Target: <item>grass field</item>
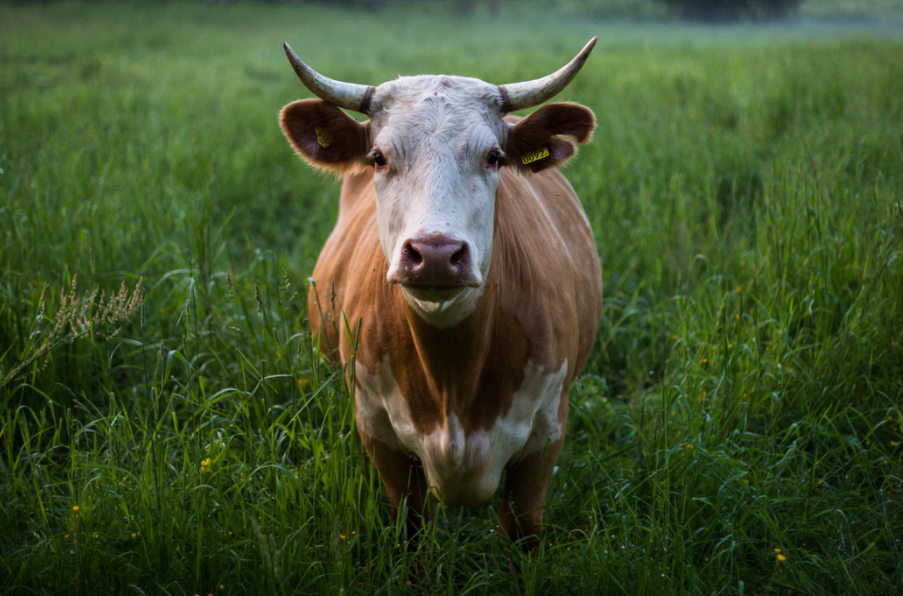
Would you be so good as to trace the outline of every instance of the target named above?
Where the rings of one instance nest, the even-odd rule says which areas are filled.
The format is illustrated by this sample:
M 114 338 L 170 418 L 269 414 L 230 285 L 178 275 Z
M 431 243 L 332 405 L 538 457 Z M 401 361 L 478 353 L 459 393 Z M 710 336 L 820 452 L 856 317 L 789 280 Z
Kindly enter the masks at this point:
M 475 510 L 442 509 L 419 546 L 429 556 L 404 555 L 376 474 L 353 429 L 352 402 L 339 372 L 321 362 L 306 331 L 305 281 L 337 214 L 338 184 L 301 165 L 282 137 L 275 118 L 281 106 L 306 94 L 281 53 L 283 40 L 329 76 L 370 84 L 414 72 L 466 74 L 501 83 L 543 75 L 564 63 L 595 33 L 601 40 L 582 73 L 562 96 L 594 108 L 600 124 L 594 140 L 566 170 L 592 221 L 604 270 L 605 309 L 598 347 L 572 393 L 568 437 L 547 505 L 548 533 L 538 554 L 522 561 L 527 594 L 846 594 L 899 595 L 903 584 L 903 92 L 903 35 L 861 31 L 618 26 L 539 15 L 509 21 L 430 19 L 394 12 L 358 15 L 290 6 L 66 4 L 0 9 L 0 591 L 4 594 L 507 594 L 509 545 L 496 532 L 494 503 Z M 144 306 L 122 294 L 104 308 L 87 291 L 132 292 L 141 278 Z

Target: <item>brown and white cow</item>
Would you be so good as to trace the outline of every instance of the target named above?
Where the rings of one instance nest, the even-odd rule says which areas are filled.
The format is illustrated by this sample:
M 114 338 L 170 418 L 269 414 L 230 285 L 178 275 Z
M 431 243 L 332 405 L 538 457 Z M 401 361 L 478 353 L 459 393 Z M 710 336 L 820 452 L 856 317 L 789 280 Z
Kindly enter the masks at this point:
M 354 338 L 347 330 L 360 327 L 353 370 L 346 371 L 354 390 L 357 430 L 386 487 L 394 516 L 406 497 L 411 521 L 430 514 L 430 492 L 449 505 L 477 505 L 490 499 L 507 471 L 499 521 L 511 538 L 529 537 L 524 548 L 535 546 L 542 531 L 543 507 L 551 475 L 563 445 L 568 407 L 568 388 L 594 345 L 601 314 L 602 289 L 600 263 L 589 224 L 575 191 L 557 169 L 576 153 L 576 144 L 589 142 L 596 123 L 592 111 L 574 103 L 547 104 L 524 119 L 507 113 L 535 106 L 555 96 L 577 75 L 595 43 L 595 37 L 568 65 L 544 79 L 502 86 L 459 76 L 406 76 L 375 87 L 339 82 L 316 73 L 285 46 L 290 62 L 307 88 L 320 98 L 291 102 L 281 112 L 281 128 L 300 156 L 313 165 L 344 176 L 338 221 L 319 258 L 309 299 L 309 321 L 323 348 L 344 364 L 351 362 Z M 370 118 L 361 124 L 338 108 L 362 112 Z

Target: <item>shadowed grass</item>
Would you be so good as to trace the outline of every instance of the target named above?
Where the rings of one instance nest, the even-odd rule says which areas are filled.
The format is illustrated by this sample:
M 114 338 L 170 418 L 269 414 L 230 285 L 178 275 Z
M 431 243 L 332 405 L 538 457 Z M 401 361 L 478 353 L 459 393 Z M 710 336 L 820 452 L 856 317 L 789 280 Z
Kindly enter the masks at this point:
M 605 309 L 598 347 L 572 392 L 568 437 L 547 505 L 548 536 L 537 555 L 522 560 L 527 594 L 896 594 L 903 583 L 903 432 L 903 253 L 903 68 L 900 36 L 837 35 L 836 28 L 719 29 L 617 26 L 559 18 L 431 20 L 400 13 L 351 14 L 288 6 L 165 4 L 157 7 L 60 3 L 38 8 L 0 8 L 0 371 L 10 371 L 28 355 L 43 297 L 48 320 L 59 311 L 61 293 L 77 274 L 80 288 L 112 291 L 144 278 L 145 307 L 110 340 L 91 335 L 59 346 L 0 390 L 0 588 L 4 593 L 329 594 L 495 594 L 507 592 L 509 545 L 498 534 L 492 504 L 475 510 L 441 509 L 414 556 L 404 555 L 376 473 L 358 442 L 343 373 L 324 364 L 306 331 L 306 280 L 337 213 L 338 184 L 303 167 L 280 134 L 275 118 L 281 106 L 306 94 L 280 53 L 283 40 L 328 76 L 368 83 L 421 72 L 465 74 L 500 83 L 537 77 L 560 66 L 594 34 L 601 42 L 582 73 L 561 97 L 591 106 L 600 121 L 596 137 L 566 170 L 592 221 L 604 269 Z

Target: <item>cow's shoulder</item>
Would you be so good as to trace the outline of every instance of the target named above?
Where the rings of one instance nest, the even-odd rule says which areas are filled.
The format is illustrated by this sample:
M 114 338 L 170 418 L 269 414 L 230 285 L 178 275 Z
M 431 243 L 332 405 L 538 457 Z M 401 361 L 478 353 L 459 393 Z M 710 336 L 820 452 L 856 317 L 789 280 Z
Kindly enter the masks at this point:
M 343 177 L 342 184 L 339 207 L 339 216 L 349 214 L 358 208 L 362 207 L 375 209 L 375 191 L 373 185 L 373 168 L 367 168 L 347 174 Z
M 497 203 L 497 238 L 492 263 L 497 265 L 501 289 L 498 303 L 509 313 L 513 311 L 527 333 L 533 335 L 527 340 L 533 345 L 544 345 L 551 361 L 565 356 L 577 367 L 581 367 L 591 349 L 601 316 L 601 268 L 593 234 L 579 198 L 563 175 L 557 169 L 526 174 L 506 168 L 502 170 Z
M 312 277 L 313 282 L 309 294 L 309 321 L 312 332 L 320 334 L 322 350 L 329 352 L 338 360 L 337 350 L 343 331 L 344 323 L 342 313 L 348 318 L 350 307 L 357 307 L 368 302 L 368 298 L 365 294 L 377 287 L 380 279 L 384 280 L 387 266 L 380 247 L 376 214 L 376 199 L 371 170 L 346 175 L 343 180 L 338 219 L 318 258 Z

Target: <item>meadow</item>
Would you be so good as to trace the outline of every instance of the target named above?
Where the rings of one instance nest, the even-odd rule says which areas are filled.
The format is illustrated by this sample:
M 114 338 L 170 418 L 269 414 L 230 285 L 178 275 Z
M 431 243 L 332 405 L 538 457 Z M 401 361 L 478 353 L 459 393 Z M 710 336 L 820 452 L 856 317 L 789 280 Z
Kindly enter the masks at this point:
M 0 594 L 507 594 L 509 543 L 498 535 L 494 503 L 472 510 L 440 508 L 414 554 L 405 554 L 378 479 L 357 438 L 343 373 L 323 362 L 306 329 L 306 280 L 337 215 L 338 182 L 306 168 L 290 150 L 276 123 L 280 107 L 307 94 L 280 49 L 285 40 L 317 70 L 336 78 L 373 85 L 401 74 L 463 73 L 497 83 L 536 78 L 561 66 L 594 34 L 601 38 L 585 69 L 560 97 L 594 109 L 599 125 L 594 139 L 566 169 L 594 228 L 605 282 L 604 314 L 597 347 L 572 391 L 568 435 L 546 508 L 547 534 L 535 556 L 520 557 L 526 594 L 769 595 L 811 594 L 900 595 L 903 569 L 903 53 L 902 32 L 818 27 L 717 28 L 622 23 L 536 14 L 506 20 L 349 12 L 285 5 L 59 3 L 26 8 L 0 4 Z

